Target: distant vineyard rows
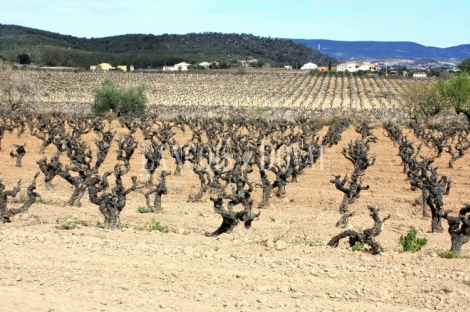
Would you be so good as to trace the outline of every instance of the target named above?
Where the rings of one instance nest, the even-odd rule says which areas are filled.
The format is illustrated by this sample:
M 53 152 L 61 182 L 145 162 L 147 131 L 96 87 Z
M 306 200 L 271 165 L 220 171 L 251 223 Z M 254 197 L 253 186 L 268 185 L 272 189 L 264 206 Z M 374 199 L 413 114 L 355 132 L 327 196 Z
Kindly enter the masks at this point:
M 35 85 L 36 100 L 43 103 L 56 104 L 87 104 L 93 102 L 93 89 L 99 86 L 100 82 L 108 76 L 118 87 L 145 84 L 150 104 L 205 106 L 209 105 L 265 107 L 284 107 L 318 109 L 324 110 L 333 109 L 352 109 L 356 110 L 379 109 L 389 110 L 403 105 L 402 93 L 410 84 L 431 82 L 399 78 L 388 78 L 377 76 L 361 76 L 326 74 L 311 75 L 307 72 L 293 72 L 277 71 L 239 74 L 227 73 L 202 74 L 186 73 L 167 74 L 163 73 L 102 73 L 82 72 L 78 73 L 25 71 L 20 74 L 27 76 Z

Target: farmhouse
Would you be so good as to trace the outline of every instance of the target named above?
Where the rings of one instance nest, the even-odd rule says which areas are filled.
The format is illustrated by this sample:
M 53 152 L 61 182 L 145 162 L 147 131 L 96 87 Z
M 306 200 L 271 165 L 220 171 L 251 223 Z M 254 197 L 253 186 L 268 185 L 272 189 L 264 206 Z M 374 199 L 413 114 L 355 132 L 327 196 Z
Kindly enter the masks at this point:
M 292 65 L 285 65 L 284 68 L 287 69 L 292 69 Z
M 116 69 L 121 70 L 125 72 L 127 71 L 127 66 L 125 65 L 118 65 L 116 68 Z
M 307 70 L 316 69 L 318 66 L 316 64 L 310 62 L 305 64 L 299 69 L 305 70 Z
M 174 66 L 176 70 L 186 71 L 188 70 L 188 66 L 192 64 L 190 64 L 185 62 L 180 62 L 182 63 L 175 64 L 175 66 Z
M 380 67 L 376 65 L 368 63 L 363 63 L 359 66 L 358 71 L 370 71 L 374 72 L 375 71 L 379 71 L 380 69 Z
M 338 65 L 337 66 L 337 71 L 346 71 L 346 70 L 350 72 L 367 71 L 379 71 L 380 67 L 376 65 L 369 63 L 347 62 L 349 63 L 342 63 Z
M 239 63 L 244 67 L 250 67 L 250 63 L 257 62 L 259 61 L 256 59 L 250 59 L 248 60 L 238 60 Z
M 427 78 L 427 74 L 424 72 L 417 72 L 413 74 L 413 78 L 418 79 L 420 79 Z
M 209 66 L 212 64 L 208 62 L 202 62 L 198 64 L 200 65 L 199 66 L 206 68 L 206 69 L 210 67 Z
M 114 69 L 114 68 L 111 64 L 107 63 L 102 63 L 98 65 L 94 65 L 90 66 L 90 70 L 93 71 L 99 70 L 108 71 Z
M 360 65 L 360 64 L 355 62 L 351 62 L 349 63 L 342 63 L 337 65 L 337 71 L 346 71 L 346 70 L 350 72 L 357 72 Z

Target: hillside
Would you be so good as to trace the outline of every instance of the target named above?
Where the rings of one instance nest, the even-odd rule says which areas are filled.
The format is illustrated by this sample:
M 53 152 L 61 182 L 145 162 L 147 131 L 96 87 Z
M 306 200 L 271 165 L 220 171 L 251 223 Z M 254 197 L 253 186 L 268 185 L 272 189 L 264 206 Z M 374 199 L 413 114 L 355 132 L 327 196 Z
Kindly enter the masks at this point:
M 293 39 L 293 41 L 307 46 L 318 51 L 318 46 L 320 43 L 321 52 L 329 55 L 335 58 L 343 60 L 353 59 L 383 59 L 392 58 L 415 59 L 427 58 L 430 59 L 451 59 L 462 60 L 470 57 L 470 44 L 461 45 L 447 48 L 441 48 L 424 46 L 413 42 L 387 42 L 365 41 L 344 41 Z
M 0 55 L 11 60 L 16 60 L 18 54 L 25 53 L 30 55 L 33 62 L 40 63 L 43 50 L 48 47 L 58 47 L 62 49 L 63 61 L 64 65 L 73 65 L 83 67 L 102 62 L 109 62 L 113 64 L 133 64 L 136 68 L 159 67 L 166 64 L 173 64 L 180 61 L 193 62 L 212 61 L 227 62 L 234 59 L 254 59 L 263 60 L 273 66 L 281 66 L 287 63 L 302 62 L 314 62 L 320 65 L 327 65 L 330 60 L 333 65 L 337 63 L 335 59 L 328 57 L 301 44 L 286 40 L 260 37 L 249 34 L 195 33 L 183 35 L 174 35 L 168 34 L 158 35 L 132 34 L 101 38 L 82 38 L 13 25 L 6 25 L 0 24 Z

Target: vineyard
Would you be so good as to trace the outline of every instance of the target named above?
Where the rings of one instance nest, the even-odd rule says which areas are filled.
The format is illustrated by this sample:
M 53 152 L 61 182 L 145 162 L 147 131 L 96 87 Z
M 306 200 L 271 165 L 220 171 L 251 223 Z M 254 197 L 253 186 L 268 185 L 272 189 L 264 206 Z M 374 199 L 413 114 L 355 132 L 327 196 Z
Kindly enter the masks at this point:
M 436 311 L 467 311 L 469 304 L 470 206 L 468 202 L 470 140 L 467 120 L 447 111 L 430 122 L 421 117 L 411 118 L 402 112 L 404 88 L 418 81 L 364 76 L 314 75 L 283 71 L 212 74 L 102 73 L 57 73 L 18 71 L 20 92 L 28 86 L 34 89 L 27 101 L 17 99 L 0 111 L 0 160 L 2 164 L 0 187 L 0 248 L 4 256 L 0 269 L 0 291 L 4 297 L 3 310 L 87 311 L 186 310 L 237 311 L 268 310 L 283 311 Z M 144 116 L 94 116 L 88 113 L 93 90 L 108 75 L 119 87 L 145 83 L 151 104 Z
M 36 100 L 44 106 L 52 108 L 67 104 L 88 108 L 93 99 L 92 91 L 108 76 L 118 87 L 143 84 L 146 86 L 150 105 L 215 106 L 276 107 L 317 109 L 322 110 L 346 109 L 360 110 L 392 110 L 404 104 L 401 95 L 410 83 L 429 83 L 411 79 L 389 78 L 373 76 L 338 75 L 334 73 L 311 75 L 305 71 L 266 70 L 259 72 L 248 71 L 242 75 L 235 72 L 213 73 L 175 73 L 171 74 L 157 73 L 96 73 L 88 72 L 72 73 L 68 72 L 54 73 L 35 71 L 18 72 L 32 82 L 36 88 Z

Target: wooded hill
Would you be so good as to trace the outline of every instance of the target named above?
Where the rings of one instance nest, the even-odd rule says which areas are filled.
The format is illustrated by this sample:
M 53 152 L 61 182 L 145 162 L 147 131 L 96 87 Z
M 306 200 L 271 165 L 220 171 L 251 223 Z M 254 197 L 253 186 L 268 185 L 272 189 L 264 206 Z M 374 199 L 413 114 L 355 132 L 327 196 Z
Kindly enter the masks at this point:
M 75 66 L 87 68 L 91 65 L 106 62 L 116 65 L 133 65 L 137 68 L 157 68 L 165 65 L 171 65 L 183 61 L 191 63 L 209 62 L 216 61 L 229 63 L 233 60 L 257 59 L 276 67 L 288 64 L 312 62 L 326 66 L 330 60 L 333 66 L 337 64 L 337 60 L 303 45 L 290 40 L 260 37 L 249 34 L 195 33 L 183 35 L 174 35 L 168 34 L 158 35 L 132 34 L 100 38 L 82 38 L 14 25 L 6 25 L 0 24 L 0 56 L 11 61 L 16 61 L 19 54 L 28 54 L 32 62 L 38 64 L 44 64 L 43 52 L 50 48 L 60 49 L 60 65 L 69 66 Z

